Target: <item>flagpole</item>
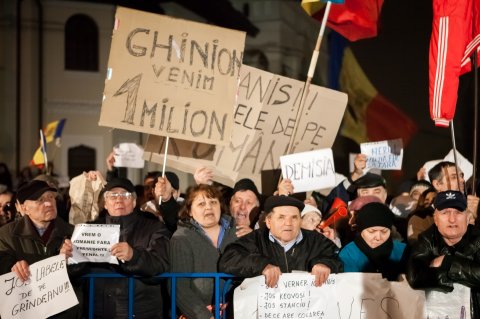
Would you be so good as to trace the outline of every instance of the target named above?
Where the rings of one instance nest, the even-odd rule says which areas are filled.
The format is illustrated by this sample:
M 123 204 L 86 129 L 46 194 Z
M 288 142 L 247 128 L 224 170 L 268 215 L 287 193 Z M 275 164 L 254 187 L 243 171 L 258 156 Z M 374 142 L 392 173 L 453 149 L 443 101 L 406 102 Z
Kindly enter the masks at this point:
M 169 142 L 169 136 L 166 136 L 165 145 L 164 156 L 163 163 L 162 174 L 162 178 L 165 178 L 165 173 L 167 157 Z M 162 198 L 160 195 L 159 199 L 159 203 L 157 204 L 161 205 L 162 203 Z
M 476 177 L 477 155 L 477 143 L 478 121 L 478 67 L 477 69 L 478 61 L 477 62 L 478 50 L 474 50 L 471 61 L 473 70 L 474 80 L 474 97 L 473 101 L 474 105 L 474 119 L 473 142 L 473 161 L 472 184 L 472 190 L 471 194 L 476 196 Z
M 294 150 L 294 144 L 298 129 L 298 125 L 299 119 L 303 111 L 311 82 L 314 74 L 320 52 L 320 48 L 329 14 L 332 2 L 328 0 L 325 10 L 320 29 L 312 56 L 306 80 L 304 84 L 299 107 L 297 111 L 296 118 L 293 129 L 292 134 L 289 141 L 288 154 L 291 154 Z
M 459 176 L 457 153 L 456 146 L 454 129 L 453 118 L 450 122 L 451 134 L 452 142 L 454 157 L 455 167 L 457 178 L 457 183 L 458 189 L 460 192 L 460 184 L 458 176 Z
M 40 139 L 41 147 L 44 159 L 45 168 L 45 172 L 47 175 L 48 171 L 48 162 L 47 153 L 45 135 L 44 137 L 43 131 L 44 130 L 40 129 Z

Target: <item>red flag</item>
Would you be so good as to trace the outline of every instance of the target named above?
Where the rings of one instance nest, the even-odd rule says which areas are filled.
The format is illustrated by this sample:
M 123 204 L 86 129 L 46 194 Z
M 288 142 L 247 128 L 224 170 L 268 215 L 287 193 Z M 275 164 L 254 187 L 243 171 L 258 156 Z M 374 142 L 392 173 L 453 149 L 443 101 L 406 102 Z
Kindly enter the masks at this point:
M 375 37 L 378 32 L 378 23 L 384 0 L 348 0 L 343 4 L 335 4 L 331 6 L 330 12 L 328 17 L 327 26 L 339 33 L 350 41 L 356 41 L 361 39 Z M 320 21 L 323 19 L 325 8 L 326 7 L 321 5 L 317 6 L 309 6 L 307 10 L 302 0 L 302 4 L 309 15 Z
M 430 41 L 429 66 L 429 75 L 430 115 L 436 126 L 448 127 L 455 114 L 459 81 L 459 76 L 471 70 L 470 56 L 476 51 L 477 55 L 480 44 L 480 2 L 476 0 L 433 0 L 433 18 L 432 33 Z M 480 54 L 479 56 L 479 67 L 480 65 Z

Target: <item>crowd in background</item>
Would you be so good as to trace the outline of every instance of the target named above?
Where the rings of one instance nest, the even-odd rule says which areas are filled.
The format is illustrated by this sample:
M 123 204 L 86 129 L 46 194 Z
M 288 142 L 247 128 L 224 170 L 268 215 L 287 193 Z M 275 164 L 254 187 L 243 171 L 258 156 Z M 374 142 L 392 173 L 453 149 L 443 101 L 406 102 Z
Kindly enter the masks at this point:
M 72 179 L 68 188 L 61 188 L 54 174 L 32 174 L 32 170 L 23 170 L 18 179 L 14 180 L 5 164 L 0 165 L 0 251 L 0 275 L 13 270 L 23 281 L 29 277 L 29 264 L 57 254 L 72 255 L 71 235 L 74 225 L 84 223 L 120 225 L 120 242 L 111 247 L 111 253 L 120 261 L 118 265 L 83 263 L 69 266 L 69 274 L 79 299 L 83 300 L 88 291 L 81 276 L 89 272 L 115 272 L 135 276 L 135 317 L 140 318 L 169 318 L 169 286 L 152 276 L 166 272 L 225 272 L 242 278 L 264 275 L 267 286 L 274 287 L 282 273 L 300 270 L 315 274 L 316 285 L 321 285 L 331 273 L 348 272 L 375 272 L 390 280 L 395 280 L 404 273 L 413 288 L 435 288 L 451 292 L 454 281 L 472 287 L 472 314 L 479 314 L 480 298 L 476 291 L 480 284 L 480 234 L 477 229 L 478 196 L 469 194 L 461 168 L 450 162 L 441 162 L 428 171 L 420 168 L 416 180 L 410 181 L 403 191 L 395 196 L 388 195 L 386 182 L 383 176 L 365 171 L 366 155 L 356 155 L 353 173 L 324 196 L 314 192 L 304 200 L 299 200 L 290 179 L 281 180 L 274 195 L 268 197 L 261 194 L 251 179 L 239 179 L 232 188 L 216 183 L 213 171 L 200 166 L 194 174 L 195 185 L 188 185 L 184 194 L 180 192 L 179 178 L 174 172 L 149 172 L 141 185 L 134 185 L 114 167 L 113 152 L 107 159 L 108 170 L 105 175 L 97 171 L 86 172 Z M 178 279 L 176 300 L 182 318 L 213 318 L 213 280 L 204 278 Z M 127 313 L 126 282 L 116 279 L 97 280 L 95 310 L 95 318 L 125 317 Z M 59 316 L 69 318 L 86 316 L 83 302 Z M 222 306 L 222 310 L 231 306 L 231 302 Z

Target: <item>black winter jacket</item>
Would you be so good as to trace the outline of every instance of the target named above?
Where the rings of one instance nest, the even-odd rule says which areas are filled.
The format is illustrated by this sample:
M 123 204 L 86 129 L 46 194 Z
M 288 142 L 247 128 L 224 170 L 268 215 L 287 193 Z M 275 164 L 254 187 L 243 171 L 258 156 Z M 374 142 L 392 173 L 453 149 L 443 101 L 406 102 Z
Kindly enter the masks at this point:
M 466 233 L 460 242 L 453 246 L 448 246 L 439 232 L 435 224 L 420 235 L 418 241 L 413 249 L 407 265 L 407 279 L 412 288 L 419 289 L 437 289 L 446 292 L 451 292 L 453 289 L 453 283 L 458 283 L 467 286 L 471 288 L 471 308 L 472 318 L 476 318 L 479 314 L 480 296 L 480 233 L 469 225 Z M 435 258 L 445 254 L 441 267 L 433 268 L 429 266 L 431 261 Z
M 157 279 L 148 277 L 169 271 L 168 257 L 169 253 L 169 232 L 163 224 L 157 220 L 147 218 L 135 212 L 122 217 L 101 216 L 93 224 L 120 224 L 120 242 L 127 242 L 133 249 L 133 258 L 129 261 L 121 262 L 117 265 L 106 263 L 85 263 L 86 271 L 95 272 L 115 272 L 126 275 L 136 275 L 144 277 L 134 280 L 134 318 L 162 318 L 162 291 Z M 128 318 L 128 288 L 127 279 L 119 278 L 97 278 L 95 282 L 95 318 Z
M 321 263 L 329 267 L 332 273 L 338 273 L 343 271 L 343 266 L 338 256 L 338 248 L 332 241 L 315 231 L 302 230 L 303 239 L 286 252 L 280 244 L 269 239 L 269 230 L 262 227 L 242 237 L 238 240 L 227 247 L 219 262 L 219 271 L 242 277 L 254 277 L 260 275 L 265 267 L 269 264 L 277 266 L 281 269 L 282 273 L 289 273 L 295 270 L 310 272 L 314 265 Z

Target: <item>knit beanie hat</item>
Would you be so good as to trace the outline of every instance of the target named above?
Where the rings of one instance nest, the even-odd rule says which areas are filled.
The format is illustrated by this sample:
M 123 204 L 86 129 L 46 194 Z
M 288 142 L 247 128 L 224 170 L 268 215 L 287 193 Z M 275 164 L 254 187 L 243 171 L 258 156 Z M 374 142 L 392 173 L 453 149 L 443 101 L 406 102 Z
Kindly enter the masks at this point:
M 394 221 L 394 215 L 390 209 L 385 204 L 381 203 L 372 202 L 365 205 L 360 209 L 356 215 L 356 223 L 358 231 L 361 232 L 365 229 L 372 227 L 385 227 L 391 229 L 393 225 Z

